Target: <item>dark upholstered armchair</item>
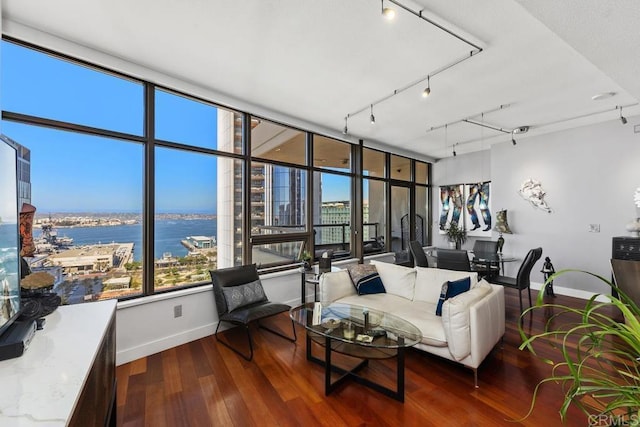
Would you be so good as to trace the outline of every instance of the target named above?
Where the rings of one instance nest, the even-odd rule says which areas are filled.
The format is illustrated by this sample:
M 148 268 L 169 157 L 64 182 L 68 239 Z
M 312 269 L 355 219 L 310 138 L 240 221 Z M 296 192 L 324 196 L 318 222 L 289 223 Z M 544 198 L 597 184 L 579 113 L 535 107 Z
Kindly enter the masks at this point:
M 260 324 L 260 320 L 290 310 L 290 306 L 285 304 L 270 302 L 267 298 L 259 278 L 256 266 L 254 264 L 209 271 L 212 279 L 214 297 L 219 319 L 215 334 L 217 340 L 247 360 L 252 360 L 253 354 L 253 346 L 249 327 L 250 323 L 255 321 L 259 327 L 293 342 L 297 339 L 295 328 L 292 320 L 293 338 L 288 337 L 281 333 Z M 247 335 L 249 346 L 249 355 L 243 353 L 218 337 L 218 331 L 222 322 L 227 322 L 237 326 L 244 326 Z

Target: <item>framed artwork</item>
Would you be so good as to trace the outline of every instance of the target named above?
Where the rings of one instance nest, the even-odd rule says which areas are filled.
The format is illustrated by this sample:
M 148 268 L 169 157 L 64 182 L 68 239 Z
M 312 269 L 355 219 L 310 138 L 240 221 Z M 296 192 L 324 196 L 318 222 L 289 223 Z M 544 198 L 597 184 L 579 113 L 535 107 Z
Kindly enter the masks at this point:
M 493 226 L 492 219 L 492 214 L 490 193 L 491 181 L 466 184 L 464 186 L 465 214 L 465 227 L 468 236 L 491 236 L 491 231 Z
M 439 234 L 445 234 L 445 231 L 451 223 L 455 223 L 461 227 L 464 225 L 464 184 L 456 184 L 454 185 L 440 186 L 439 225 Z

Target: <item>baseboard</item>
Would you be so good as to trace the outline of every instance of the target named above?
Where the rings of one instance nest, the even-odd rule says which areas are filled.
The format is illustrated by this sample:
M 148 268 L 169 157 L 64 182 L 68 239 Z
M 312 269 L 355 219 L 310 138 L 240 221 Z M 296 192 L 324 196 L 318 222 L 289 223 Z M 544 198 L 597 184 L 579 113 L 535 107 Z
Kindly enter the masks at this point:
M 578 289 L 562 287 L 554 285 L 553 288 L 555 294 L 577 298 L 587 300 L 594 296 L 593 292 L 586 291 Z M 531 289 L 538 290 L 538 291 L 542 289 L 544 284 L 532 282 L 531 285 Z M 596 298 L 596 301 L 603 302 L 608 302 L 609 300 L 603 295 L 599 294 Z
M 213 335 L 217 323 L 205 325 L 176 334 L 154 341 L 144 343 L 138 346 L 116 352 L 116 365 L 118 366 L 174 347 L 205 337 Z

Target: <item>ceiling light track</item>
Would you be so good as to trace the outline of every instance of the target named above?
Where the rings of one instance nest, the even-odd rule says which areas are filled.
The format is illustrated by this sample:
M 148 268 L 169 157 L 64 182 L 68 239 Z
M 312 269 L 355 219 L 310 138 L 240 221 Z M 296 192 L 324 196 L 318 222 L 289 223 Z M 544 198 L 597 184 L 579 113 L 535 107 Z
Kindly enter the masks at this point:
M 473 51 L 466 55 L 434 71 L 427 75 L 404 86 L 394 90 L 390 93 L 352 112 L 348 113 L 349 116 L 354 116 L 367 111 L 371 105 L 375 106 L 390 99 L 395 96 L 424 82 L 431 79 L 435 76 L 472 57 L 481 51 Z
M 475 121 L 470 119 L 463 119 L 462 122 L 464 122 L 475 125 L 490 129 L 501 132 L 505 133 L 510 134 L 514 132 L 513 130 L 507 130 L 501 127 L 496 126 L 480 122 Z
M 466 117 L 452 122 L 446 123 L 442 125 L 437 126 L 428 128 L 426 132 L 428 133 L 432 131 L 438 130 L 442 128 L 463 122 L 468 122 L 474 124 L 478 124 L 477 120 L 473 119 L 476 117 L 482 117 L 484 121 L 484 116 L 488 114 L 508 108 L 512 105 L 510 104 L 502 104 L 497 107 L 490 110 L 483 111 L 483 112 Z M 510 134 L 510 131 L 506 132 Z
M 387 2 L 393 4 L 444 32 L 469 46 L 473 49 L 466 55 L 455 60 L 406 85 L 395 90 L 387 95 L 368 103 L 363 107 L 349 113 L 347 113 L 346 117 L 354 116 L 373 108 L 376 105 L 386 101 L 399 94 L 413 87 L 426 81 L 428 82 L 427 88 L 422 91 L 422 96 L 427 97 L 431 92 L 430 79 L 439 74 L 469 59 L 482 52 L 483 48 L 444 26 L 423 15 L 424 9 L 417 11 L 410 8 L 404 5 L 398 0 L 387 0 Z M 389 18 L 386 12 L 389 8 L 384 6 L 384 0 L 381 0 L 383 16 Z
M 561 119 L 554 121 L 530 126 L 529 128 L 541 129 L 545 127 L 592 116 L 620 110 L 623 108 L 628 108 L 640 105 L 640 103 L 634 103 L 621 106 L 617 106 L 584 114 Z M 481 140 L 481 138 L 475 138 L 466 140 L 455 143 L 457 146 L 469 144 L 477 142 Z M 513 145 L 517 145 L 513 143 L 515 134 L 525 132 L 519 132 L 520 127 L 513 129 L 513 133 L 510 138 Z M 494 135 L 496 136 L 486 137 L 482 140 L 484 142 L 495 139 L 500 137 L 500 135 Z M 444 125 L 432 128 L 431 128 L 426 132 L 442 128 L 446 128 L 450 125 L 449 123 Z M 464 121 L 468 119 L 464 119 L 451 123 L 454 124 Z
M 386 0 L 390 3 L 392 3 L 406 11 L 423 20 L 443 31 L 450 35 L 467 44 L 475 49 L 479 51 L 483 50 L 482 48 L 449 29 L 426 17 L 423 14 L 424 9 L 419 11 L 415 11 L 404 5 L 397 0 Z

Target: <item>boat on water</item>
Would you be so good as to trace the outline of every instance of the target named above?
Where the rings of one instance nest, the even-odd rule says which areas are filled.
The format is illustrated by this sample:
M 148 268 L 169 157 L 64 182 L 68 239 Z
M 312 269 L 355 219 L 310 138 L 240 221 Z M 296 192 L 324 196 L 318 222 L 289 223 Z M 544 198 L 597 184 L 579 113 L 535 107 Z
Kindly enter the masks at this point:
M 39 238 L 35 239 L 36 250 L 41 253 L 44 252 L 51 252 L 68 249 L 73 245 L 73 238 L 65 236 L 58 236 L 57 230 L 53 228 L 52 224 L 43 224 L 41 227 L 42 232 Z

